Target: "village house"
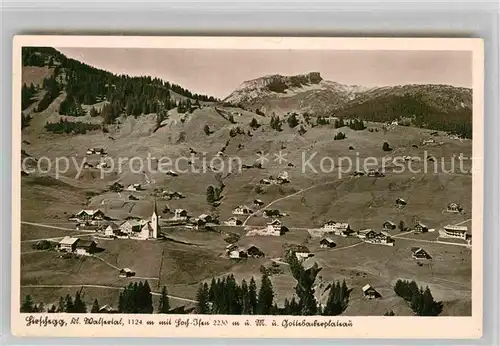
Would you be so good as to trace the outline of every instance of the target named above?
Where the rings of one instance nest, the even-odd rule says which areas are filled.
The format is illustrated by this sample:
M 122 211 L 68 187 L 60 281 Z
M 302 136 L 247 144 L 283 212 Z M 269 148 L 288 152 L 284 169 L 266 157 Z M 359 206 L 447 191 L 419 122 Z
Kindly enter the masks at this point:
M 71 220 L 75 220 L 79 222 L 80 223 L 96 223 L 96 222 L 104 220 L 105 216 L 103 212 L 98 209 L 94 209 L 96 210 L 82 210 L 76 214 L 71 219 Z
M 171 219 L 176 220 L 186 220 L 188 215 L 187 211 L 184 209 L 182 209 L 178 208 L 180 209 L 175 209 L 173 218 Z
M 234 217 L 230 217 L 227 221 L 224 222 L 225 225 L 230 226 L 237 226 L 242 224 L 242 221 L 237 218 L 233 216 Z
M 257 246 L 253 245 L 250 245 L 246 250 L 248 257 L 256 258 L 260 258 L 265 256 L 264 252 L 260 250 Z
M 271 180 L 269 179 L 264 178 L 260 180 L 259 183 L 265 185 L 269 185 L 271 184 Z
M 114 237 L 119 230 L 120 232 L 120 228 L 116 223 L 112 222 L 109 222 L 104 228 L 104 236 L 109 237 Z
M 230 244 L 226 246 L 226 252 L 229 253 L 229 252 L 234 251 L 238 249 L 238 246 L 235 244 Z
M 372 229 L 365 229 L 357 232 L 357 234 L 358 238 L 363 239 L 370 240 L 368 239 L 373 239 L 377 236 L 377 232 L 376 232 Z
M 267 224 L 267 230 L 271 233 L 280 233 L 277 235 L 281 235 L 281 231 L 283 227 L 281 221 L 277 219 L 274 219 L 274 220 L 268 223 Z
M 139 233 L 144 223 L 143 220 L 133 219 L 128 219 L 130 220 L 126 220 L 119 225 L 119 228 L 122 234 L 126 235 L 127 238 L 129 236 L 127 235 L 135 234 Z
M 127 186 L 126 190 L 129 191 L 138 191 L 142 189 L 140 183 L 134 183 L 136 184 L 131 184 Z
M 95 241 L 91 240 L 81 240 L 81 239 L 77 241 L 75 250 L 76 254 L 81 255 L 89 256 L 93 254 L 96 250 L 97 244 Z
M 98 169 L 104 168 L 108 168 L 109 167 L 107 163 L 105 162 L 101 162 L 97 164 L 96 167 Z
M 455 203 L 450 203 L 447 207 L 447 212 L 454 213 L 460 213 L 463 209 L 459 204 Z
M 324 230 L 338 236 L 343 236 L 345 237 L 351 235 L 353 232 L 350 227 L 351 226 L 347 223 L 337 222 L 331 220 L 327 222 L 326 222 L 324 226 Z
M 163 191 L 162 193 L 162 197 L 167 199 L 170 200 L 177 200 L 185 198 L 185 197 L 182 193 L 175 191 L 174 192 L 170 191 Z
M 133 271 L 129 268 L 124 268 L 120 270 L 120 277 L 126 277 L 124 278 L 135 276 L 135 272 Z
M 57 247 L 59 251 L 68 252 L 74 252 L 76 249 L 76 245 L 79 240 L 78 238 L 70 237 L 71 236 L 66 236 L 58 243 Z
M 279 236 L 283 235 L 286 231 L 286 229 L 282 224 L 280 220 L 275 219 L 267 224 L 266 228 L 250 230 L 251 231 L 247 232 L 247 236 L 254 236 L 258 235 L 265 236 Z
M 372 170 L 374 169 L 367 171 L 367 176 L 370 177 L 384 177 L 385 175 L 385 174 L 377 170 Z
M 123 222 L 119 227 L 119 231 L 115 231 L 113 232 L 118 238 L 122 238 L 126 237 L 141 240 L 152 239 L 156 239 L 160 231 L 157 209 L 156 200 L 153 206 L 152 215 L 150 220 L 134 219 L 130 219 Z
M 174 177 L 177 177 L 178 175 L 178 173 L 174 172 L 176 171 L 170 170 L 166 172 L 166 176 L 167 175 Z
M 248 207 L 245 205 L 241 206 L 239 206 L 234 209 L 232 213 L 235 215 L 245 215 L 252 214 L 252 210 Z
M 327 237 L 320 240 L 320 247 L 323 248 L 332 248 L 336 246 L 336 243 L 330 238 Z
M 447 225 L 442 228 L 444 232 L 447 237 L 456 238 L 460 239 L 467 240 L 467 235 L 468 227 L 466 226 Z
M 387 233 L 382 231 L 382 232 L 376 234 L 376 235 L 372 240 L 371 238 L 370 242 L 375 243 L 377 243 L 392 246 L 396 245 L 395 244 L 395 240 Z
M 417 260 L 424 259 L 430 259 L 432 258 L 423 248 L 419 247 L 412 247 L 411 250 L 413 259 L 419 259 Z
M 285 172 L 282 172 L 278 175 L 276 180 L 278 184 L 282 184 L 290 182 L 288 172 L 284 171 Z
M 383 226 L 383 229 L 386 230 L 390 231 L 391 230 L 395 230 L 396 228 L 396 224 L 390 221 L 385 221 L 382 226 Z
M 428 232 L 428 227 L 422 223 L 418 221 L 414 227 L 414 231 L 418 233 L 423 233 Z
M 366 284 L 366 285 L 362 287 L 363 294 L 366 299 L 375 299 L 381 297 L 381 295 L 372 287 L 368 284 Z
M 302 261 L 308 258 L 312 255 L 307 247 L 303 245 L 297 245 L 293 244 L 295 245 L 291 245 L 287 251 L 288 254 L 293 253 L 299 261 Z
M 399 208 L 404 208 L 407 204 L 407 203 L 404 199 L 400 198 L 397 198 L 396 201 L 396 207 Z
M 234 250 L 229 252 L 229 258 L 232 259 L 236 259 L 247 258 L 248 256 L 246 252 L 242 250 Z
M 275 209 L 267 209 L 263 211 L 263 216 L 267 218 L 270 217 L 279 217 L 286 216 L 286 214 L 280 212 L 279 210 Z
M 263 201 L 259 199 L 255 199 L 253 202 L 255 206 L 260 206 L 264 205 L 264 202 Z

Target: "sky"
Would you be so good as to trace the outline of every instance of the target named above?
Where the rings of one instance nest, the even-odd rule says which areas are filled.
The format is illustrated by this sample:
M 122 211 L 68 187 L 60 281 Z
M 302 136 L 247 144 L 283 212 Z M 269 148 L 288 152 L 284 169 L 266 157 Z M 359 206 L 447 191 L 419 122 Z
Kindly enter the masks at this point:
M 67 56 L 91 65 L 114 73 L 135 76 L 147 75 L 160 78 L 183 87 L 193 92 L 217 97 L 223 99 L 245 81 L 272 74 L 293 75 L 311 72 L 320 72 L 323 79 L 350 85 L 360 85 L 369 87 L 408 84 L 446 84 L 463 87 L 472 87 L 472 53 L 468 51 L 373 51 L 333 50 L 265 50 L 185 49 L 148 49 L 112 48 L 56 48 Z

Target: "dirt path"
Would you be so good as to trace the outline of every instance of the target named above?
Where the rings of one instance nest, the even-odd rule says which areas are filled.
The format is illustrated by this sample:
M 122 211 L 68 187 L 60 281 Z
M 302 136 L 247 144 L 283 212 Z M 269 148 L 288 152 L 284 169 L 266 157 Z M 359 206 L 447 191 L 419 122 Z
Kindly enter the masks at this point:
M 21 224 L 31 225 L 36 226 L 55 229 L 72 231 L 83 232 L 91 232 L 93 233 L 95 231 L 79 231 L 73 228 L 68 228 L 50 225 L 49 224 L 33 223 L 34 222 L 21 221 Z
M 251 214 L 243 221 L 242 226 L 245 226 L 249 219 L 253 216 L 263 211 L 272 205 L 278 202 L 289 198 L 300 194 L 307 191 L 315 188 L 321 186 L 332 184 L 336 182 L 338 182 L 346 178 L 344 177 L 335 180 L 317 184 L 300 190 L 294 193 L 274 200 L 269 203 L 265 206 Z M 386 158 L 393 155 L 397 152 L 401 150 L 401 148 L 399 148 L 389 154 L 382 157 L 381 160 L 383 162 L 385 158 Z M 378 168 L 382 167 L 381 166 L 380 164 Z M 343 167 L 338 167 L 341 168 Z
M 44 240 L 52 241 L 56 241 L 60 240 L 64 238 L 64 236 L 58 236 L 60 237 L 46 238 L 48 237 L 43 238 L 26 240 L 21 241 L 21 243 L 25 243 L 36 242 Z M 70 236 L 75 237 L 82 237 L 91 236 L 94 234 L 86 233 L 84 234 L 73 234 Z
M 19 287 L 24 288 L 79 288 L 83 287 L 94 288 L 100 288 L 109 289 L 122 290 L 125 288 L 116 286 L 97 285 L 87 284 L 83 284 L 81 285 L 22 285 Z M 192 303 L 198 303 L 198 301 L 186 298 L 170 295 L 166 295 L 171 299 L 172 299 L 189 302 Z M 161 292 L 151 292 L 151 294 L 157 296 L 161 296 Z

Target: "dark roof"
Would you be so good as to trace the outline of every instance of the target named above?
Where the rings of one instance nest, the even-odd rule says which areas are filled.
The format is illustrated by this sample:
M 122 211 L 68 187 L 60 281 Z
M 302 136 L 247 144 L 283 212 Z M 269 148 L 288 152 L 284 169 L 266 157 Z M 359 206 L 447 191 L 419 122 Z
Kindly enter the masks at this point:
M 77 243 L 76 247 L 79 248 L 87 248 L 92 246 L 93 244 L 95 247 L 96 243 L 95 241 L 87 240 L 79 240 Z

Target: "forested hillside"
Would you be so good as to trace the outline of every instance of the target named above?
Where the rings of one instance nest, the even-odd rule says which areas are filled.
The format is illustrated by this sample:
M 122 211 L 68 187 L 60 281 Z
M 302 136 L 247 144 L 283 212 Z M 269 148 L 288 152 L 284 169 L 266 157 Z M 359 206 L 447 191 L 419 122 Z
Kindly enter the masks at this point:
M 59 114 L 76 116 L 85 115 L 82 105 L 90 105 L 104 101 L 109 102 L 111 112 L 105 122 L 113 122 L 121 113 L 136 116 L 143 114 L 153 113 L 177 107 L 182 111 L 188 111 L 194 106 L 202 102 L 211 102 L 218 101 L 212 96 L 195 94 L 177 85 L 153 77 L 132 77 L 125 75 L 116 75 L 104 70 L 98 69 L 73 59 L 68 58 L 53 48 L 45 47 L 23 47 L 22 58 L 23 66 L 45 66 L 53 69 L 53 76 L 45 79 L 41 90 L 36 90 L 34 86 L 23 85 L 23 109 L 29 106 L 31 99 L 36 92 L 43 91 L 43 95 L 36 110 L 39 112 L 44 110 L 62 91 L 66 91 L 66 98 L 60 103 Z M 172 91 L 184 98 L 176 101 L 172 98 Z

